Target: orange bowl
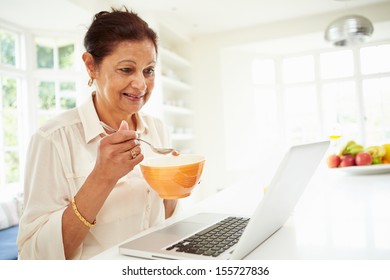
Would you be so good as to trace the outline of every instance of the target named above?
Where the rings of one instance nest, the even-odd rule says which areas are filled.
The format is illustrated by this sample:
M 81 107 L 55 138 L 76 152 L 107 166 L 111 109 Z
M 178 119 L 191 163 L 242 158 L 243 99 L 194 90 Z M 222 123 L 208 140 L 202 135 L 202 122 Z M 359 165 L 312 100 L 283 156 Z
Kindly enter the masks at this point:
M 172 156 L 172 155 L 147 159 L 146 159 L 140 163 L 140 168 L 143 175 L 148 184 L 158 193 L 161 198 L 168 199 L 175 199 L 189 196 L 194 187 L 198 184 L 204 167 L 205 159 L 203 155 L 189 154 L 184 154 L 177 156 Z

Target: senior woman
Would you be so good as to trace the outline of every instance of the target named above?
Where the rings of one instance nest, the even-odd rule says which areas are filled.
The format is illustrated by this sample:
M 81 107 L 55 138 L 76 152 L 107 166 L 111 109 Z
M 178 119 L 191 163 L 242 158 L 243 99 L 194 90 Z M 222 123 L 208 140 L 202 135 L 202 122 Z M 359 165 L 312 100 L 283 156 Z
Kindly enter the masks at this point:
M 170 146 L 168 130 L 160 120 L 139 112 L 151 96 L 154 84 L 157 55 L 157 35 L 137 14 L 130 12 L 126 9 L 100 12 L 95 17 L 85 36 L 84 43 L 86 50 L 82 57 L 90 79 L 88 85 L 95 84 L 96 89 L 85 103 L 54 118 L 38 130 L 31 139 L 27 160 L 25 179 L 25 208 L 21 219 L 18 239 L 19 259 L 87 259 L 147 228 L 161 222 L 172 215 L 176 208 L 177 200 L 163 200 L 146 184 L 137 165 L 152 151 L 146 148 L 141 150 L 140 143 L 135 139 L 138 133 L 143 138 L 159 146 Z M 107 131 L 100 125 L 100 121 L 119 130 L 114 133 Z

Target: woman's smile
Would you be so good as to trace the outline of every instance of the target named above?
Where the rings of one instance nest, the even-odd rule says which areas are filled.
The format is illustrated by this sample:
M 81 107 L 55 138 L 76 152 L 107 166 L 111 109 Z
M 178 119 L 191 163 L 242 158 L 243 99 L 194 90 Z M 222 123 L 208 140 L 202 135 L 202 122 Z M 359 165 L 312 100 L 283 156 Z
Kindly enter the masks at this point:
M 127 93 L 123 93 L 123 94 L 128 100 L 136 102 L 141 101 L 146 94 L 147 93 L 139 95 Z

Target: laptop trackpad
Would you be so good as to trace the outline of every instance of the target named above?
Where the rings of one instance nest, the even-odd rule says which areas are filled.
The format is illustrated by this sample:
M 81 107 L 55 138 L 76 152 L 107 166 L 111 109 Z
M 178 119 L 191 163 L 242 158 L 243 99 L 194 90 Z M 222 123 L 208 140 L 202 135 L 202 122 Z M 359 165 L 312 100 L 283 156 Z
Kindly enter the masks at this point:
M 176 240 L 179 238 L 183 238 L 187 236 L 191 235 L 207 227 L 212 225 L 226 217 L 226 214 L 202 213 L 198 213 L 200 214 L 195 215 L 173 224 L 154 233 L 164 236 L 167 235 L 174 235 Z
M 205 228 L 211 225 L 209 224 L 219 220 L 226 215 L 214 214 L 210 215 L 201 213 L 173 224 L 167 227 L 148 234 L 122 245 L 121 247 L 126 249 L 141 250 L 155 250 L 158 248 L 162 248 L 177 242 L 179 240 L 189 236 Z
M 162 248 L 172 244 L 183 238 L 184 238 L 201 229 L 206 225 L 202 224 L 192 223 L 186 222 L 180 222 L 157 231 L 153 232 L 142 237 L 136 239 L 127 243 L 122 246 L 127 249 L 142 250 L 154 250 L 158 248 Z
M 205 224 L 199 223 L 181 222 L 177 222 L 179 223 L 174 224 L 156 232 L 155 234 L 164 235 L 168 234 L 169 235 L 175 235 L 177 240 L 178 235 L 180 237 L 184 237 L 193 233 L 201 229 L 205 226 Z

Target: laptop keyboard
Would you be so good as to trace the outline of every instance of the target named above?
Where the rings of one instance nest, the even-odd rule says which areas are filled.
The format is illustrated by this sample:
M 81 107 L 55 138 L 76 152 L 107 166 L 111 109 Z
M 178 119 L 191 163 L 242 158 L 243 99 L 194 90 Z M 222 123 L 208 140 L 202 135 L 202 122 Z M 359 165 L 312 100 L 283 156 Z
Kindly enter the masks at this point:
M 182 252 L 195 254 L 216 257 L 223 253 L 237 243 L 245 228 L 249 221 L 249 218 L 233 217 L 228 217 L 223 220 L 169 247 L 165 250 L 174 250 L 178 252 Z

